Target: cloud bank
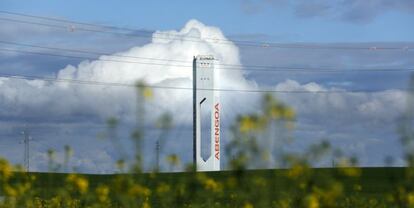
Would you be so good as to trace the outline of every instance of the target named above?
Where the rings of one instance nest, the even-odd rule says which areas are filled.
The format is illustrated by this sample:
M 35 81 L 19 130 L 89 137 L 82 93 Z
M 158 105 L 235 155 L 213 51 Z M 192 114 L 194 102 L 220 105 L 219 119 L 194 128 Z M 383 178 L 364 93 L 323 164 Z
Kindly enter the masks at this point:
M 102 82 L 134 84 L 138 80 L 143 80 L 150 85 L 191 87 L 192 71 L 191 65 L 193 56 L 201 54 L 211 54 L 223 64 L 229 64 L 240 65 L 239 51 L 234 44 L 216 44 L 208 42 L 205 37 L 215 37 L 219 39 L 226 39 L 219 29 L 214 27 L 208 27 L 195 20 L 191 20 L 179 31 L 154 32 L 152 42 L 140 47 L 134 47 L 126 51 L 117 53 L 112 56 L 102 56 L 93 61 L 86 60 L 75 66 L 70 65 L 57 72 L 57 79 L 70 79 Z M 34 80 L 28 81 L 2 78 L 0 82 L 2 89 L 0 93 L 1 101 L 3 115 L 12 116 L 24 115 L 30 112 L 37 112 L 42 109 L 42 114 L 46 113 L 50 116 L 62 117 L 66 118 L 79 115 L 94 115 L 103 118 L 113 115 L 122 116 L 133 114 L 134 106 L 134 89 L 126 89 L 121 87 L 78 85 L 67 83 L 52 83 L 40 80 Z M 249 84 L 240 71 L 220 70 L 220 80 L 218 88 L 246 88 Z M 172 108 L 179 103 L 183 94 L 189 94 L 188 91 L 157 90 L 155 100 L 166 108 Z M 133 58 L 121 58 L 118 56 L 131 57 L 152 57 L 156 59 L 175 60 L 185 60 L 188 67 L 179 67 L 170 65 L 181 65 L 171 61 L 147 60 L 141 61 L 150 64 L 128 63 L 100 61 L 98 59 L 113 60 L 119 60 L 127 62 L 140 62 Z M 196 41 L 184 41 L 190 37 Z M 45 110 L 41 108 L 48 106 Z
M 96 134 L 105 129 L 105 119 L 113 116 L 120 118 L 125 126 L 120 131 L 120 137 L 126 140 L 135 120 L 136 93 L 134 88 L 96 85 L 80 85 L 68 83 L 58 83 L 39 80 L 23 80 L 8 78 L 0 78 L 0 119 L 3 138 L 14 140 L 17 126 L 26 123 L 32 124 L 34 134 L 38 132 L 39 143 L 34 143 L 33 163 L 35 170 L 47 171 L 47 165 L 45 152 L 48 147 L 59 149 L 65 144 L 70 143 L 76 151 L 73 165 L 83 172 L 114 172 L 113 165 L 118 156 L 109 142 L 96 141 Z M 324 138 L 332 139 L 337 145 L 365 158 L 365 165 L 378 165 L 382 163 L 381 151 L 392 145 L 396 147 L 394 122 L 404 110 L 405 102 L 405 93 L 397 89 L 374 93 L 353 93 L 341 88 L 329 86 L 314 82 L 307 82 L 266 75 L 266 81 L 271 84 L 272 89 L 279 91 L 344 91 L 340 93 L 308 93 L 302 94 L 274 93 L 278 98 L 294 108 L 298 114 L 298 128 L 294 133 L 298 140 L 292 148 L 302 150 L 307 145 Z M 241 65 L 241 59 L 238 47 L 234 44 L 217 44 L 209 38 L 226 39 L 220 29 L 205 25 L 195 20 L 190 20 L 180 31 L 156 31 L 150 43 L 108 56 L 102 56 L 95 60 L 85 60 L 76 65 L 69 65 L 56 72 L 56 78 L 132 84 L 141 79 L 151 85 L 182 87 L 191 87 L 192 72 L 191 65 L 193 56 L 201 54 L 209 54 L 214 56 L 220 64 Z M 164 111 L 172 112 L 175 120 L 175 127 L 167 143 L 169 153 L 176 153 L 183 159 L 183 163 L 190 162 L 191 139 L 191 128 L 183 133 L 178 129 L 188 127 L 191 123 L 191 90 L 154 89 L 154 97 L 147 105 L 146 117 L 149 124 L 153 124 L 156 118 Z M 222 92 L 224 126 L 229 126 L 237 114 L 260 111 L 260 93 Z M 218 67 L 220 80 L 217 88 L 232 89 L 257 89 L 259 85 L 242 71 L 226 70 Z M 128 62 L 138 62 L 139 60 L 125 57 L 152 57 L 158 59 L 187 61 L 189 67 L 182 66 L 176 67 L 177 63 L 170 61 L 149 60 L 141 61 L 157 65 L 100 61 L 101 60 L 120 60 Z M 153 143 L 159 132 L 149 130 L 145 151 L 148 161 L 148 167 L 153 161 Z M 18 161 L 20 149 L 7 149 L 0 146 L 4 151 L 2 156 L 11 157 Z M 231 137 L 225 129 L 223 139 L 224 145 Z M 281 55 L 271 59 L 281 61 L 289 59 Z M 394 150 L 396 158 L 400 152 Z M 52 143 L 57 145 L 46 146 Z

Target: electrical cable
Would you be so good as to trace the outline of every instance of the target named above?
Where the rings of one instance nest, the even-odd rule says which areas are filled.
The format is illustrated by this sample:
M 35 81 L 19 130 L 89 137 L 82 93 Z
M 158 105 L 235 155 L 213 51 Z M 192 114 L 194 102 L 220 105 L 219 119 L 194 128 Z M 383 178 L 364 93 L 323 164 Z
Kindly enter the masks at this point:
M 205 91 L 235 92 L 256 93 L 287 93 L 310 94 L 333 94 L 337 93 L 341 94 L 346 93 L 377 93 L 383 91 L 375 90 L 346 90 L 342 89 L 334 90 L 317 90 L 313 91 L 305 90 L 284 90 L 262 89 L 236 89 L 204 88 L 200 88 L 196 90 Z M 126 87 L 140 87 L 140 86 L 129 83 L 103 82 L 99 81 L 85 80 L 72 79 L 58 78 L 47 77 L 37 76 L 21 75 L 13 74 L 0 73 L 0 77 L 8 78 L 12 79 L 31 80 L 39 80 L 53 82 L 62 82 L 66 83 L 86 85 L 101 86 Z M 170 86 L 150 85 L 146 85 L 142 87 L 146 87 L 156 89 L 181 90 L 193 90 L 193 87 L 180 87 Z
M 335 67 L 322 67 L 316 68 L 300 67 L 278 66 L 261 66 L 247 65 L 246 68 L 233 67 L 219 67 L 220 70 L 242 71 L 257 72 L 279 72 L 277 73 L 285 72 L 314 73 L 337 73 L 360 72 L 373 72 L 377 71 L 382 72 L 410 72 L 414 71 L 414 68 L 377 68 L 369 69 L 365 68 L 357 69 L 331 69 Z M 96 57 L 91 57 L 68 55 L 47 53 L 43 52 L 31 51 L 17 49 L 1 48 L 0 47 L 0 51 L 21 53 L 37 55 L 59 57 L 67 58 L 72 59 L 95 59 L 95 61 L 113 62 L 135 64 L 152 65 L 185 68 L 190 69 L 193 67 L 190 65 L 182 65 L 162 63 L 145 62 L 133 61 L 114 59 L 106 59 L 102 58 L 96 59 Z M 150 59 L 164 61 L 174 61 L 172 60 L 164 59 L 148 58 L 150 57 L 144 59 Z M 261 68 L 248 68 L 251 67 L 267 67 L 267 69 Z M 220 66 L 225 64 L 216 64 Z M 240 67 L 244 67 L 241 64 Z M 131 58 L 135 56 L 131 56 Z
M 128 31 L 132 33 L 122 33 L 103 30 L 98 30 L 83 28 L 78 28 L 71 25 L 68 27 L 50 24 L 5 18 L 0 18 L 0 20 L 6 21 L 23 23 L 50 27 L 54 27 L 62 29 L 68 29 L 71 31 L 79 30 L 80 31 L 104 33 L 119 35 L 142 37 L 150 37 L 158 39 L 167 39 L 172 40 L 171 36 L 177 39 L 191 41 L 202 42 L 198 36 L 185 36 L 159 32 L 155 33 L 160 36 L 155 36 L 150 30 L 134 29 L 123 27 L 105 25 L 101 25 L 70 20 L 61 19 L 41 16 L 32 15 L 7 11 L 0 11 L 0 13 L 34 19 L 38 19 L 70 24 L 82 25 L 92 27 L 104 28 L 114 30 Z M 215 44 L 236 44 L 240 46 L 244 46 L 268 48 L 302 49 L 310 49 L 347 50 L 370 50 L 374 51 L 383 50 L 410 50 L 414 47 L 380 47 L 376 46 L 366 47 L 337 46 L 324 46 L 312 44 L 286 44 L 271 42 L 247 41 L 235 40 L 231 40 L 218 38 L 204 37 L 203 40 L 210 40 Z

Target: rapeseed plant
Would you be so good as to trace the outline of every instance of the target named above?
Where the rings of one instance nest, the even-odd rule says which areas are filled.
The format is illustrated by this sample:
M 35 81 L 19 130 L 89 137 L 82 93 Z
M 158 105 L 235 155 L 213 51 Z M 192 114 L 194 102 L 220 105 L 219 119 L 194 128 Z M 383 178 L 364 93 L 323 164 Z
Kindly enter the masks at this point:
M 75 173 L 63 175 L 65 179 L 60 181 L 48 174 L 50 184 L 44 184 L 45 178 L 34 178 L 35 174 L 25 173 L 20 169 L 11 165 L 7 160 L 0 159 L 0 208 L 31 207 L 35 208 L 88 207 L 144 207 L 242 207 L 246 208 L 263 207 L 297 208 L 342 207 L 414 207 L 414 168 L 407 168 L 402 178 L 391 177 L 390 181 L 395 190 L 379 192 L 376 196 L 362 195 L 366 187 L 360 181 L 365 171 L 357 167 L 357 162 L 354 158 L 338 157 L 335 169 L 328 170 L 311 168 L 314 162 L 323 158 L 330 152 L 334 152 L 326 141 L 310 146 L 307 152 L 300 154 L 283 154 L 281 158 L 284 169 L 248 171 L 247 168 L 258 163 L 257 159 L 269 161 L 274 157 L 261 148 L 258 141 L 263 138 L 273 139 L 268 132 L 275 124 L 292 131 L 296 116 L 295 110 L 268 94 L 263 97 L 262 111 L 238 117 L 232 127 L 233 138 L 225 148 L 232 170 L 219 173 L 202 173 L 194 172 L 194 167 L 188 166 L 188 172 L 174 175 L 156 172 L 149 174 L 142 174 L 141 141 L 144 135 L 144 129 L 138 124 L 132 135 L 132 140 L 136 146 L 134 164 L 130 167 L 122 154 L 116 164 L 120 173 L 98 182 L 92 177 Z M 137 109 L 137 121 L 143 121 L 145 111 L 143 102 L 153 97 L 153 92 L 140 81 L 137 85 L 138 96 Z M 49 150 L 49 169 L 54 172 L 63 167 L 66 171 L 73 151 L 69 146 L 65 146 L 65 158 L 62 166 L 55 161 L 55 151 Z M 121 148 L 116 131 L 119 120 L 111 118 L 107 120 L 108 131 L 105 135 L 113 142 L 115 148 Z M 167 131 L 173 124 L 173 118 L 164 113 L 156 125 L 161 129 Z M 171 154 L 165 158 L 172 171 L 182 164 L 177 154 Z M 409 141 L 412 137 L 404 135 L 404 141 Z M 43 194 L 41 188 L 47 188 L 47 194 Z M 402 132 L 407 133 L 407 125 Z

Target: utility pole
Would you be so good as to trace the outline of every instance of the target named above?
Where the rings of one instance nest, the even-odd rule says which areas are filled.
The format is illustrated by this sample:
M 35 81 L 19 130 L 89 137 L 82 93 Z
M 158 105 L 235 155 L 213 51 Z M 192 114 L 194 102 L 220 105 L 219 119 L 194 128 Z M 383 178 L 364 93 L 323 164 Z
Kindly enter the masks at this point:
M 159 172 L 160 168 L 160 159 L 159 161 L 160 153 L 160 142 L 158 139 L 156 142 L 156 172 Z
M 24 165 L 27 172 L 31 171 L 30 170 L 30 145 L 29 143 L 31 139 L 30 137 L 29 130 L 28 132 L 27 128 L 26 126 L 22 133 L 23 137 L 24 149 Z

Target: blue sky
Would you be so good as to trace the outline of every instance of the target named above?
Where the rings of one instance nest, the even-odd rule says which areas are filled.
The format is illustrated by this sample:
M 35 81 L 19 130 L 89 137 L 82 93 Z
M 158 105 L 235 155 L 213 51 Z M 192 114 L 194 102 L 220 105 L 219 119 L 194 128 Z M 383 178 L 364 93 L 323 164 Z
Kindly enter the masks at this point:
M 271 0 L 189 1 L 116 1 L 78 0 L 63 2 L 48 0 L 41 1 L 29 0 L 23 1 L 5 0 L 0 2 L 0 10 L 100 24 L 160 31 L 180 30 L 188 25 L 189 20 L 195 19 L 206 25 L 196 29 L 212 30 L 211 26 L 218 28 L 230 39 L 287 43 L 314 43 L 326 46 L 351 46 L 368 48 L 374 46 L 407 47 L 414 48 L 414 3 L 410 0 L 347 0 Z M 405 109 L 405 95 L 403 91 L 408 85 L 409 72 L 349 72 L 325 74 L 321 73 L 272 73 L 253 71 L 243 71 L 232 78 L 246 86 L 288 90 L 344 90 L 343 94 L 315 95 L 279 94 L 275 95 L 298 112 L 297 129 L 293 134 L 297 140 L 285 148 L 296 151 L 302 151 L 311 144 L 327 138 L 335 147 L 342 148 L 349 155 L 358 155 L 363 166 L 383 166 L 383 158 L 390 155 L 394 157 L 397 165 L 402 165 L 402 150 L 396 130 L 396 122 Z M 43 85 L 37 81 L 12 80 L 4 81 L 0 80 L 0 154 L 15 163 L 21 163 L 22 157 L 19 132 L 27 125 L 35 138 L 32 149 L 33 169 L 39 171 L 47 170 L 47 149 L 52 148 L 62 152 L 63 144 L 71 144 L 76 153 L 72 162 L 80 171 L 107 173 L 114 170 L 113 162 L 118 158 L 107 139 L 96 143 L 96 137 L 105 130 L 105 120 L 110 116 L 122 117 L 119 135 L 127 147 L 132 126 L 130 119 L 133 91 L 103 88 L 98 90 L 83 86 L 62 88 L 49 83 Z M 373 51 L 369 50 L 329 50 L 285 49 L 235 46 L 227 56 L 224 49 L 212 44 L 213 52 L 223 56 L 223 60 L 239 61 L 244 65 L 265 65 L 312 68 L 328 66 L 334 69 L 414 69 L 414 50 Z M 160 54 L 151 51 L 139 52 L 142 48 L 154 46 L 149 38 L 139 38 L 65 30 L 10 22 L 0 20 L 0 41 L 27 43 L 37 45 L 111 53 L 122 52 L 139 56 L 167 57 L 175 52 L 193 47 L 184 41 L 167 51 L 162 45 Z M 0 52 L 0 73 L 42 76 L 62 76 L 62 70 L 77 79 L 95 79 L 92 75 L 103 76 L 99 81 L 128 81 L 138 74 L 124 65 L 100 65 L 93 62 L 97 56 L 74 59 L 26 54 Z M 161 101 L 180 106 L 178 110 L 153 101 L 152 113 L 161 107 L 180 115 L 170 137 L 179 139 L 166 142 L 170 153 L 178 153 L 185 162 L 189 162 L 191 145 L 185 138 L 191 138 L 191 127 L 188 123 L 190 94 L 178 95 L 169 100 L 160 92 Z M 258 95 L 234 94 L 224 93 L 222 97 L 227 106 L 226 127 L 230 126 L 233 118 L 237 113 L 256 112 L 260 105 Z M 161 84 L 185 85 L 188 80 L 178 75 L 154 83 Z M 148 140 L 145 151 L 149 156 L 149 164 L 153 158 L 153 140 Z M 223 143 L 227 143 L 232 136 L 224 129 Z M 378 93 L 351 93 L 355 90 L 374 90 Z M 12 45 L 0 44 L 0 48 L 22 49 Z M 166 76 L 154 71 L 155 75 L 147 74 L 152 79 Z M 149 135 L 157 138 L 159 131 L 151 129 Z M 17 18 L 0 13 L 0 17 Z M 32 51 L 45 52 L 40 49 L 28 48 Z M 104 77 L 106 71 L 113 76 Z M 202 48 L 207 45 L 195 45 Z
M 91 22 L 136 28 L 164 30 L 173 28 L 178 29 L 190 19 L 197 19 L 207 24 L 219 27 L 227 35 L 265 35 L 267 40 L 286 42 L 360 42 L 383 41 L 414 41 L 414 27 L 412 27 L 413 12 L 412 5 L 409 0 L 398 0 L 393 2 L 401 2 L 401 7 L 407 6 L 406 10 L 396 6 L 381 7 L 387 1 L 366 1 L 369 7 L 365 8 L 365 4 L 360 5 L 357 1 L 352 1 L 355 5 L 348 6 L 340 1 L 308 1 L 316 5 L 323 4 L 331 6 L 334 14 L 325 14 L 330 11 L 317 11 L 308 16 L 299 13 L 299 8 L 305 1 L 272 0 L 266 1 L 233 0 L 227 1 L 213 0 L 208 2 L 183 0 L 177 1 L 142 1 L 126 0 L 121 3 L 117 1 L 104 1 L 94 0 L 88 1 L 76 0 L 63 3 L 59 1 L 48 0 L 42 1 L 21 1 L 7 0 L 2 2 L 2 9 L 38 15 L 61 17 L 81 21 Z M 356 18 L 352 19 L 342 19 L 336 16 L 352 12 Z M 340 8 L 342 3 L 345 9 L 336 9 L 332 2 Z

